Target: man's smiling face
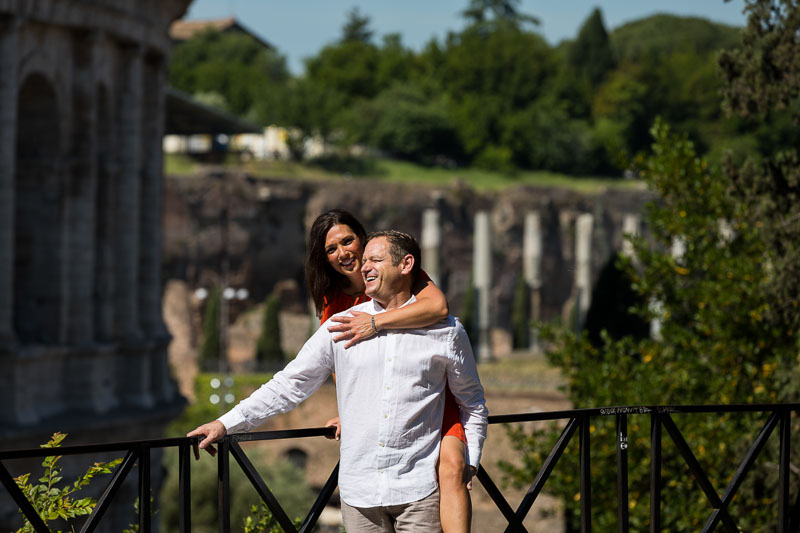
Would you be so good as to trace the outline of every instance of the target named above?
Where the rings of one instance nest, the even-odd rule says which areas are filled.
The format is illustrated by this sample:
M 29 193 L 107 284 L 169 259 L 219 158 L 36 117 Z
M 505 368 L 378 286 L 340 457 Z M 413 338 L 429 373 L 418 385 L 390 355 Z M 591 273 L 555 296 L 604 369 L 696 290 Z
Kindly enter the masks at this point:
M 365 293 L 384 307 L 403 289 L 403 274 L 406 269 L 410 272 L 410 268 L 403 259 L 394 266 L 390 250 L 391 245 L 386 237 L 377 237 L 369 241 L 365 249 L 361 271 L 366 284 Z

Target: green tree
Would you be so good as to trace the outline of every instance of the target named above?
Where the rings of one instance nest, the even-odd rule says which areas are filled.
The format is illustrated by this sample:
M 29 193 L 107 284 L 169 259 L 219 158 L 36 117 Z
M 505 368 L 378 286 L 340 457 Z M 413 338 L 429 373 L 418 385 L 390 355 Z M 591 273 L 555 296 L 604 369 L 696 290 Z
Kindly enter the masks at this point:
M 437 72 L 441 91 L 449 101 L 450 115 L 458 133 L 461 145 L 468 158 L 477 158 L 483 151 L 503 149 L 512 154 L 511 148 L 504 144 L 507 119 L 530 105 L 544 94 L 548 80 L 557 70 L 554 54 L 545 41 L 537 34 L 503 26 L 487 34 L 470 27 L 461 33 L 449 35 L 442 50 Z
M 312 83 L 321 85 L 324 89 L 337 92 L 343 96 L 345 105 L 349 105 L 359 98 L 373 98 L 378 92 L 375 73 L 379 62 L 379 50 L 371 41 L 372 32 L 369 28 L 369 17 L 361 15 L 356 8 L 348 14 L 348 18 L 343 27 L 341 41 L 325 46 L 317 55 L 306 60 L 306 78 Z
M 511 320 L 512 322 L 512 340 L 514 348 L 529 348 L 529 336 L 531 324 L 530 315 L 530 290 L 524 276 L 520 275 L 517 280 L 512 306 Z
M 373 36 L 373 32 L 369 27 L 370 21 L 369 17 L 360 13 L 358 7 L 354 7 L 347 15 L 347 20 L 342 29 L 342 35 L 341 42 L 344 43 L 354 41 L 369 44 Z
M 218 366 L 221 355 L 220 324 L 220 315 L 221 295 L 219 289 L 214 289 L 210 293 L 205 305 L 203 320 L 203 337 L 198 354 L 198 366 L 201 371 L 216 370 Z
M 172 52 L 169 77 L 170 84 L 176 88 L 190 94 L 216 93 L 224 102 L 224 108 L 235 114 L 264 122 L 277 119 L 279 107 L 270 108 L 272 115 L 260 116 L 256 113 L 257 104 L 264 99 L 270 99 L 286 85 L 289 75 L 285 59 L 273 49 L 267 48 L 247 34 L 239 33 L 225 33 L 214 30 L 206 30 L 177 45 Z
M 504 25 L 519 29 L 525 25 L 539 26 L 540 22 L 538 18 L 520 12 L 518 8 L 521 0 L 470 0 L 469 7 L 462 12 L 462 16 L 474 27 L 482 31 L 493 31 L 499 26 Z
M 373 100 L 360 102 L 353 107 L 344 123 L 353 136 L 354 141 L 364 143 L 379 149 L 390 156 L 414 161 L 425 164 L 433 164 L 437 156 L 444 155 L 457 158 L 459 154 L 459 144 L 455 130 L 448 117 L 446 105 L 441 98 L 428 98 L 418 86 L 407 84 L 398 84 L 382 92 Z
M 541 334 L 552 349 L 548 356 L 567 378 L 570 398 L 576 407 L 627 405 L 709 403 L 766 403 L 797 398 L 797 330 L 771 315 L 774 302 L 766 290 L 775 274 L 765 258 L 766 248 L 751 205 L 739 201 L 727 176 L 697 156 L 692 143 L 658 122 L 653 130 L 653 153 L 646 161 L 644 178 L 659 197 L 647 207 L 651 238 L 634 240 L 637 262 L 619 260 L 644 302 L 659 301 L 659 306 L 640 305 L 637 312 L 644 318 L 661 320 L 661 341 L 627 336 L 617 339 L 601 331 L 601 346 L 593 346 L 585 332 L 579 335 L 550 325 Z M 689 416 L 678 423 L 717 490 L 722 490 L 762 422 L 756 416 Z M 670 531 L 697 531 L 707 517 L 709 508 L 686 470 L 675 448 L 664 442 L 664 471 L 670 473 L 663 492 L 663 527 Z M 766 449 L 767 459 L 759 463 L 740 490 L 733 514 L 742 530 L 753 531 L 756 524 L 772 524 L 777 514 L 775 469 L 769 463 L 776 460 L 773 447 Z M 648 428 L 638 419 L 629 428 L 630 499 L 640 501 L 648 491 Z M 518 449 L 526 453 L 523 466 L 504 466 L 516 481 L 531 481 L 541 463 L 537 461 L 555 436 L 540 430 L 530 433 L 515 428 L 511 433 Z M 614 530 L 616 522 L 614 469 L 593 470 L 593 521 L 598 530 Z M 571 505 L 577 490 L 577 453 L 564 455 L 550 486 Z M 598 420 L 592 436 L 593 464 L 614 460 L 615 428 L 606 420 Z M 631 509 L 631 528 L 639 530 L 648 523 L 646 504 Z M 685 253 L 676 258 L 669 250 L 676 238 L 685 242 Z M 567 513 L 576 518 L 576 508 Z
M 595 8 L 582 26 L 575 41 L 570 46 L 568 52 L 568 60 L 573 69 L 583 78 L 587 79 L 591 86 L 596 86 L 601 82 L 608 72 L 614 68 L 616 63 L 613 50 L 603 20 L 601 8 Z
M 256 358 L 260 364 L 270 364 L 283 363 L 284 355 L 281 345 L 281 334 L 279 317 L 280 307 L 280 302 L 276 294 L 272 293 L 266 299 L 264 303 L 262 317 L 262 326 L 261 333 L 257 341 L 256 352 Z
M 800 264 L 797 260 L 800 244 L 800 136 L 797 125 L 800 121 L 800 44 L 797 37 L 800 32 L 800 3 L 796 0 L 750 0 L 747 6 L 748 24 L 743 33 L 743 48 L 725 52 L 720 58 L 720 67 L 725 81 L 724 104 L 727 112 L 742 117 L 759 130 L 761 153 L 754 154 L 741 166 L 734 165 L 732 156 L 726 163 L 726 170 L 741 201 L 753 206 L 753 223 L 757 224 L 766 243 L 768 261 L 774 274 L 766 288 L 770 296 L 769 317 L 785 325 L 786 331 L 793 335 L 800 326 L 800 314 L 797 310 L 800 297 Z

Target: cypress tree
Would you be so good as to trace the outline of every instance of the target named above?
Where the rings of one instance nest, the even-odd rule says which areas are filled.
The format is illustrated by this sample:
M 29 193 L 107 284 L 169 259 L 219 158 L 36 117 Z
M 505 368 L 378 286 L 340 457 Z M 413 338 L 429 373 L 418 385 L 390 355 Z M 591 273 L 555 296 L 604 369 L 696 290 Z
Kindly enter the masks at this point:
M 198 355 L 198 367 L 200 371 L 216 370 L 220 356 L 220 301 L 221 295 L 219 289 L 211 290 L 205 306 L 203 322 L 203 338 Z
M 607 73 L 615 67 L 615 56 L 606 30 L 603 22 L 602 13 L 599 8 L 595 8 L 581 28 L 576 39 L 569 49 L 568 54 L 568 61 L 578 75 L 587 80 L 593 88 L 599 85 Z
M 513 348 L 528 348 L 529 344 L 530 318 L 530 292 L 524 276 L 520 275 L 517 280 L 512 307 L 511 319 L 512 323 Z
M 281 347 L 281 335 L 279 319 L 280 303 L 276 294 L 272 293 L 265 299 L 262 317 L 262 328 L 261 333 L 257 342 L 256 357 L 260 365 L 275 363 L 281 363 L 285 357 Z

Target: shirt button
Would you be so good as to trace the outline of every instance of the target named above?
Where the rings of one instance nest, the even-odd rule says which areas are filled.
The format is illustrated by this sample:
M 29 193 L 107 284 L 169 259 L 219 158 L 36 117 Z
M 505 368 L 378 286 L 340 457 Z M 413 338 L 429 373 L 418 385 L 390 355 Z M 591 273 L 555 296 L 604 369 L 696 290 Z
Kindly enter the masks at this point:
M 391 362 L 392 361 L 392 357 L 388 357 L 388 361 Z
M 390 386 L 386 386 L 386 390 L 390 390 Z
M 384 418 L 388 418 L 388 414 L 384 414 Z

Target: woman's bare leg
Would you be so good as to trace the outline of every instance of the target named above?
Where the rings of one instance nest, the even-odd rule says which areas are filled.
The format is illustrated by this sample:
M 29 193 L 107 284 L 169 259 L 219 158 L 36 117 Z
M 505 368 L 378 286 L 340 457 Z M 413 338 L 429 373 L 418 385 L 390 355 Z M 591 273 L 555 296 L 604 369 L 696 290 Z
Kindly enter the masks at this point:
M 470 531 L 472 511 L 470 497 L 466 485 L 468 480 L 465 456 L 465 444 L 455 436 L 444 436 L 441 443 L 438 470 L 438 476 L 440 488 L 440 511 L 443 533 L 466 533 Z

